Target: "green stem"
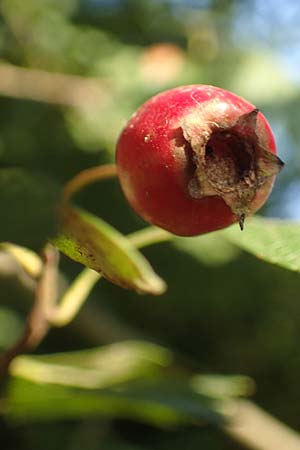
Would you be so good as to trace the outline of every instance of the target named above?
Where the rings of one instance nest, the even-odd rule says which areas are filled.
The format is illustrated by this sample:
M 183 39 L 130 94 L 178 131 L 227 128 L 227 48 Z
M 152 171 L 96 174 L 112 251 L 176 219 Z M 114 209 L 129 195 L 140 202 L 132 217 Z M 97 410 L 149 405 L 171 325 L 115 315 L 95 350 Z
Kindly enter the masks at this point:
M 76 278 L 71 284 L 61 299 L 60 303 L 56 307 L 51 313 L 48 319 L 53 326 L 60 327 L 64 326 L 71 322 L 78 312 L 88 297 L 92 289 L 101 277 L 102 275 L 86 267 Z
M 66 183 L 63 193 L 63 201 L 65 202 L 69 201 L 74 194 L 88 185 L 94 182 L 115 177 L 117 176 L 117 168 L 115 164 L 107 164 L 104 165 L 93 167 L 82 171 L 73 177 L 70 181 Z
M 0 248 L 4 249 L 6 251 L 11 254 L 11 255 L 25 271 L 28 275 L 35 279 L 39 277 L 42 271 L 43 267 L 43 263 L 40 257 L 36 253 L 29 249 L 9 242 L 4 242 L 0 244 Z
M 158 243 L 165 242 L 171 240 L 174 236 L 174 235 L 162 229 L 154 227 L 147 227 L 149 228 L 142 229 L 128 235 L 128 237 L 133 245 L 138 248 L 144 247 Z

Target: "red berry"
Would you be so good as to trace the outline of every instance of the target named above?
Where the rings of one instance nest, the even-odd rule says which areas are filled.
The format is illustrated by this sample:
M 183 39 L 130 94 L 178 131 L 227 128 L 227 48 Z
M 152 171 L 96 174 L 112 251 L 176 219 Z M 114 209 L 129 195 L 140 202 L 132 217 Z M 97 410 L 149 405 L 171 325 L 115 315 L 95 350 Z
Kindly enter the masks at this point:
M 200 234 L 223 228 L 238 220 L 242 229 L 245 217 L 259 209 L 265 202 L 271 191 L 275 176 L 284 165 L 276 155 L 276 146 L 270 126 L 263 115 L 252 104 L 230 92 L 216 87 L 204 85 L 190 85 L 176 88 L 162 93 L 150 99 L 135 113 L 122 132 L 117 145 L 117 163 L 119 179 L 125 195 L 135 211 L 147 221 L 179 235 L 188 236 Z

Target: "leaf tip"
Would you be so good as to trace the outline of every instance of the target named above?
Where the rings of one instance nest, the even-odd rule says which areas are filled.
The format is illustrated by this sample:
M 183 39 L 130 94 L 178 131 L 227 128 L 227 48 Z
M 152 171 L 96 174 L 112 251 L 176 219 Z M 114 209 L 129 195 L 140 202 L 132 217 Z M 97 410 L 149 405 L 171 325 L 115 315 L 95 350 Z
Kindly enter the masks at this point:
M 147 294 L 156 295 L 156 296 L 164 294 L 167 289 L 167 285 L 164 280 L 159 277 L 159 276 L 155 274 L 150 277 L 147 277 L 147 279 L 140 279 L 136 281 L 137 291 L 141 293 Z

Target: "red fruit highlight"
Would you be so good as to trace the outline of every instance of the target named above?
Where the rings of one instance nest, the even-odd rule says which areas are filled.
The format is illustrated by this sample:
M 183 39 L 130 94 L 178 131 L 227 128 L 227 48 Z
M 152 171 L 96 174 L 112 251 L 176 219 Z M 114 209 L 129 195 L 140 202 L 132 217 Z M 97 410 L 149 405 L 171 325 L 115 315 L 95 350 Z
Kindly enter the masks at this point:
M 117 164 L 119 179 L 124 193 L 134 210 L 147 221 L 178 235 L 187 236 L 197 235 L 226 227 L 235 222 L 239 222 L 242 229 L 245 218 L 259 209 L 265 202 L 271 191 L 275 177 L 284 164 L 277 156 L 274 137 L 266 118 L 252 104 L 230 92 L 216 87 L 204 85 L 190 85 L 176 88 L 162 93 L 148 100 L 133 116 L 122 131 L 117 146 Z

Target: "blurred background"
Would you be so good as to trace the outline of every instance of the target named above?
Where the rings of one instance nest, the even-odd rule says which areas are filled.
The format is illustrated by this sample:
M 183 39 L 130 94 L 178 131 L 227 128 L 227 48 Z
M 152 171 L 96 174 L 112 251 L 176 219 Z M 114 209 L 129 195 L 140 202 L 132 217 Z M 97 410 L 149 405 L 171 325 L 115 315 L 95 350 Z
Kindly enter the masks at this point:
M 198 83 L 217 85 L 244 97 L 258 107 L 267 117 L 275 134 L 279 155 L 286 165 L 262 214 L 292 220 L 300 220 L 300 4 L 295 0 L 197 0 L 0 0 L 0 169 L 1 241 L 11 241 L 39 251 L 47 237 L 55 232 L 55 208 L 57 197 L 63 184 L 82 169 L 114 161 L 115 143 L 122 126 L 139 105 L 157 92 L 180 85 Z M 148 342 L 170 349 L 176 372 L 229 375 L 246 375 L 253 400 L 284 422 L 299 430 L 300 426 L 300 326 L 300 275 L 265 263 L 216 238 L 198 240 L 181 239 L 147 248 L 143 252 L 156 270 L 168 283 L 168 291 L 161 297 L 142 296 L 119 288 L 103 280 L 97 286 L 76 319 L 65 328 L 51 330 L 35 354 L 81 351 L 72 363 L 74 370 L 85 362 L 84 350 L 133 340 L 137 343 Z M 46 372 L 40 373 L 37 384 L 16 380 L 5 393 L 17 406 L 5 409 L 0 423 L 0 441 L 4 449 L 125 450 L 172 450 L 178 448 L 222 450 L 244 449 L 204 420 L 200 427 L 192 423 L 170 426 L 161 414 L 161 420 L 143 404 L 135 412 L 119 409 L 107 398 L 101 414 L 84 398 L 72 404 L 73 393 L 53 391 L 54 387 L 68 385 L 68 381 L 50 384 Z M 0 349 L 5 350 L 18 338 L 32 300 L 32 282 L 22 273 L 16 273 L 3 251 L 0 255 Z M 146 226 L 126 204 L 117 182 L 112 180 L 92 185 L 78 196 L 79 204 L 112 224 L 124 234 Z M 82 269 L 79 265 L 63 257 L 61 261 L 61 283 L 66 286 Z M 168 358 L 160 347 L 155 347 L 153 359 L 163 366 Z M 61 406 L 69 401 L 71 412 Z M 87 386 L 92 397 L 93 383 Z

